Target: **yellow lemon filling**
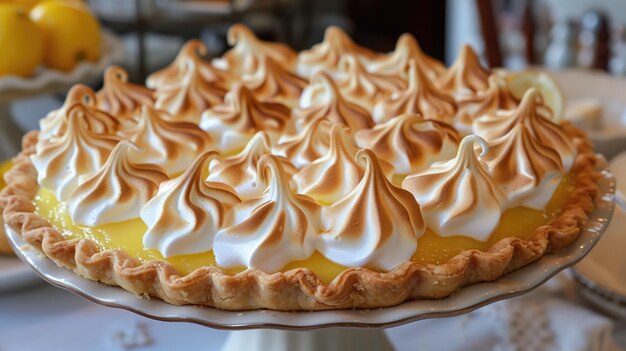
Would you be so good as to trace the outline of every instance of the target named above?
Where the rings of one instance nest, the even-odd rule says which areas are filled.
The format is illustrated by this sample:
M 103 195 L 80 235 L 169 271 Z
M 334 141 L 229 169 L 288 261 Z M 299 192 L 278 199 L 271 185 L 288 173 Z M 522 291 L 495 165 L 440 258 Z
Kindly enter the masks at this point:
M 84 238 L 92 240 L 103 249 L 120 249 L 144 262 L 152 260 L 164 260 L 170 263 L 182 274 L 186 274 L 201 266 L 217 267 L 213 251 L 197 254 L 164 258 L 158 251 L 144 249 L 142 242 L 147 227 L 140 219 L 136 219 L 93 227 L 75 225 L 68 214 L 65 204 L 58 201 L 53 193 L 41 187 L 35 199 L 36 212 L 51 223 L 56 228 L 61 229 L 67 238 Z M 523 238 L 540 226 L 547 224 L 559 214 L 573 188 L 572 176 L 566 176 L 562 180 L 545 211 L 541 211 L 522 207 L 513 208 L 504 212 L 499 225 L 486 242 L 482 242 L 462 236 L 441 237 L 429 229 L 418 241 L 418 248 L 413 257 L 415 261 L 425 263 L 443 263 L 462 251 L 470 249 L 485 250 L 501 239 L 507 237 L 516 237 Z M 325 258 L 316 251 L 311 257 L 305 260 L 292 262 L 283 268 L 283 271 L 295 268 L 309 268 L 325 282 L 330 282 L 346 268 Z M 232 275 L 244 271 L 245 267 L 223 269 L 228 274 Z

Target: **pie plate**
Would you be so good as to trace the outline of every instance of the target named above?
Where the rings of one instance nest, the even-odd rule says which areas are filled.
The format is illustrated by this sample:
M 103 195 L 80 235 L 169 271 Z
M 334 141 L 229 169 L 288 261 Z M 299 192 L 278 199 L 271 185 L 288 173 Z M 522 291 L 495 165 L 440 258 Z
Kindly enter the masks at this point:
M 9 240 L 20 258 L 27 263 L 44 279 L 54 285 L 66 289 L 102 305 L 129 310 L 144 316 L 164 321 L 189 322 L 214 328 L 236 330 L 262 328 L 290 330 L 307 330 L 331 327 L 359 327 L 380 328 L 396 326 L 410 322 L 424 319 L 455 316 L 466 313 L 496 301 L 521 295 L 537 287 L 564 269 L 573 265 L 582 259 L 596 243 L 606 229 L 613 213 L 615 188 L 615 179 L 604 161 L 598 168 L 601 172 L 601 177 L 598 182 L 600 189 L 596 202 L 596 207 L 589 217 L 576 241 L 560 252 L 546 255 L 535 262 L 491 282 L 484 282 L 465 287 L 451 296 L 438 300 L 423 300 L 409 301 L 394 307 L 364 310 L 358 309 L 309 312 L 283 312 L 267 310 L 236 312 L 196 306 L 174 306 L 157 299 L 140 298 L 118 287 L 110 286 L 85 279 L 66 269 L 59 267 L 52 261 L 25 243 L 18 233 L 6 226 Z

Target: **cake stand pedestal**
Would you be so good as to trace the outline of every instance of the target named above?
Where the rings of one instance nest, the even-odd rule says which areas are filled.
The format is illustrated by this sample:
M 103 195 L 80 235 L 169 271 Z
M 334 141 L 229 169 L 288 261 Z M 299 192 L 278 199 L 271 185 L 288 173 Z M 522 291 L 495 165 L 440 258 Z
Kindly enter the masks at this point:
M 596 208 L 588 217 L 577 240 L 558 253 L 546 255 L 532 263 L 495 281 L 478 283 L 464 288 L 451 296 L 442 299 L 409 301 L 390 308 L 316 311 L 286 312 L 266 310 L 240 311 L 226 311 L 213 308 L 202 308 L 195 306 L 174 306 L 157 299 L 142 299 L 118 287 L 111 286 L 85 279 L 66 269 L 58 266 L 44 255 L 24 242 L 19 233 L 5 226 L 9 240 L 19 258 L 26 262 L 45 280 L 54 285 L 70 291 L 102 305 L 129 310 L 143 316 L 163 321 L 196 323 L 208 327 L 232 331 L 223 349 L 228 351 L 239 350 L 347 350 L 392 350 L 391 346 L 382 329 L 420 320 L 461 315 L 491 303 L 524 294 L 539 286 L 564 269 L 572 266 L 581 260 L 597 242 L 607 228 L 612 216 L 614 204 L 615 179 L 607 168 L 600 167 L 602 177 L 598 181 L 601 190 L 595 201 Z
M 368 350 L 387 351 L 394 350 L 382 329 L 346 328 L 330 328 L 310 331 L 292 331 L 260 329 L 230 332 L 222 351 L 238 351 L 245 350 L 252 351 L 275 350 L 288 350 L 311 351 L 321 350 L 328 351 Z

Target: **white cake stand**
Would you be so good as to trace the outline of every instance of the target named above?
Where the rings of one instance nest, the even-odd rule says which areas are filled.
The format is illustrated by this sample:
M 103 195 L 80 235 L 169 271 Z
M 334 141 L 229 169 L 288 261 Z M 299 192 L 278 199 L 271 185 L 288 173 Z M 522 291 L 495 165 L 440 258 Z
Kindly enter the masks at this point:
M 424 319 L 447 317 L 463 314 L 497 301 L 521 295 L 534 289 L 564 269 L 580 261 L 592 248 L 606 229 L 612 216 L 614 204 L 615 179 L 608 169 L 604 169 L 599 183 L 601 190 L 596 202 L 596 208 L 590 215 L 578 239 L 561 252 L 544 256 L 535 262 L 495 281 L 471 285 L 444 299 L 410 301 L 394 307 L 365 310 L 341 310 L 310 312 L 285 312 L 262 310 L 235 312 L 195 306 L 174 306 L 157 299 L 140 298 L 118 287 L 110 286 L 85 279 L 64 268 L 59 267 L 43 255 L 26 244 L 16 232 L 6 227 L 9 239 L 19 257 L 27 263 L 44 279 L 54 285 L 68 290 L 102 305 L 125 309 L 153 319 L 175 322 L 190 322 L 214 328 L 232 330 L 223 350 L 392 350 L 391 345 L 381 329 Z

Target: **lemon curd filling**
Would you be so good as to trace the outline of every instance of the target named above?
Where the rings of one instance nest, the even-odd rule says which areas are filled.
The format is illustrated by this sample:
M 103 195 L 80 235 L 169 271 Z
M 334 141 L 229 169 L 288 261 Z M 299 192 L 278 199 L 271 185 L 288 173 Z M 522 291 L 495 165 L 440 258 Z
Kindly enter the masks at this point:
M 135 219 L 93 227 L 75 225 L 70 218 L 65 204 L 58 201 L 53 193 L 41 187 L 34 200 L 36 211 L 40 216 L 46 219 L 56 228 L 60 229 L 67 238 L 84 238 L 92 240 L 103 249 L 120 249 L 144 262 L 152 260 L 164 260 L 170 263 L 182 274 L 186 274 L 201 266 L 218 267 L 212 251 L 191 255 L 187 255 L 165 258 L 156 250 L 150 250 L 143 247 L 143 236 L 147 229 L 146 225 L 139 219 Z M 512 208 L 504 212 L 499 225 L 487 241 L 481 242 L 464 236 L 442 237 L 429 229 L 418 241 L 418 247 L 412 259 L 422 263 L 443 263 L 462 251 L 470 249 L 485 250 L 501 239 L 507 237 L 516 237 L 523 238 L 534 231 L 537 227 L 547 224 L 559 214 L 573 188 L 572 175 L 564 177 L 544 211 L 521 207 Z M 295 268 L 309 268 L 325 282 L 329 282 L 346 268 L 325 258 L 316 251 L 311 257 L 305 260 L 291 262 L 284 267 L 283 271 Z M 222 269 L 228 274 L 233 275 L 245 270 L 245 266 L 236 268 Z

